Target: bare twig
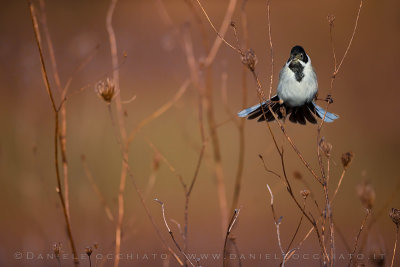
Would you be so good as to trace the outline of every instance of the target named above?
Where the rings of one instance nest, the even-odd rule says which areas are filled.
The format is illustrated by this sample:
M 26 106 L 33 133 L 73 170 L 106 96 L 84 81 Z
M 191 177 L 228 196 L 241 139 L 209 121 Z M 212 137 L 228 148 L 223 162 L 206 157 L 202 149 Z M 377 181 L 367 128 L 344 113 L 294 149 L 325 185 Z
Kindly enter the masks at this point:
M 232 217 L 229 224 L 226 232 L 224 245 L 223 252 L 223 265 L 224 267 L 227 266 L 227 261 L 226 257 L 227 249 L 227 245 L 230 233 L 231 233 L 232 229 L 236 222 L 240 212 L 240 209 L 235 209 Z
M 241 187 L 243 176 L 244 165 L 245 147 L 245 120 L 240 120 L 236 123 L 239 134 L 239 147 L 237 168 L 235 182 L 233 197 L 231 208 L 232 212 L 238 205 L 240 195 Z M 243 0 L 241 8 L 241 17 L 242 27 L 244 38 L 244 47 L 247 52 L 248 49 L 248 37 L 247 20 L 247 16 L 245 8 L 248 0 Z M 242 66 L 242 108 L 246 108 L 247 104 L 247 73 L 246 66 Z
M 153 199 L 161 205 L 162 210 L 162 214 L 164 222 L 165 225 L 175 245 L 179 251 L 193 267 L 195 266 L 186 254 L 181 248 L 177 241 L 176 240 L 167 222 L 165 215 L 165 206 L 163 202 L 158 199 Z
M 68 170 L 68 164 L 66 152 L 66 106 L 61 102 L 61 128 L 59 134 L 59 139 L 61 151 L 61 158 L 63 169 L 64 195 L 66 208 L 69 219 L 70 219 L 69 198 L 69 193 Z M 61 93 L 61 98 L 63 102 L 65 98 L 66 90 L 62 88 L 56 60 L 54 50 L 53 43 L 51 39 L 48 27 L 47 21 L 47 17 L 45 7 L 45 0 L 40 0 L 41 14 L 41 19 L 43 27 L 44 33 L 45 38 L 47 43 L 52 69 L 54 80 L 57 88 Z
M 271 70 L 270 81 L 270 85 L 268 99 L 270 99 L 271 98 L 273 82 L 274 68 L 274 60 L 273 47 L 271 29 L 270 10 L 270 0 L 267 0 L 267 12 L 268 28 L 268 32 L 270 48 L 271 58 Z
M 211 26 L 217 35 L 218 37 L 215 41 L 204 63 L 205 66 L 209 66 L 212 63 L 221 44 L 223 42 L 231 48 L 236 51 L 240 53 L 239 49 L 235 47 L 228 42 L 224 39 L 224 36 L 227 30 L 233 14 L 236 4 L 237 0 L 230 0 L 227 11 L 224 18 L 223 22 L 221 26 L 220 31 L 218 31 L 210 19 L 207 13 L 199 0 L 196 0 L 202 11 L 206 17 Z
M 61 181 L 60 172 L 58 164 L 58 145 L 59 123 L 59 110 L 55 102 L 52 92 L 45 64 L 43 55 L 41 42 L 40 33 L 34 6 L 30 0 L 28 0 L 28 4 L 29 8 L 37 46 L 38 47 L 41 64 L 41 69 L 43 78 L 46 88 L 48 94 L 50 99 L 55 119 L 54 144 L 54 161 L 56 172 L 57 187 L 56 190 L 59 196 L 63 210 L 66 224 L 67 228 L 67 232 L 72 250 L 74 258 L 74 264 L 77 265 L 79 261 L 73 239 L 71 227 L 66 204 L 61 185 Z
M 396 253 L 396 249 L 398 240 L 399 232 L 399 226 L 397 226 L 396 229 L 396 238 L 393 250 L 393 254 L 391 262 L 391 267 L 395 266 L 394 265 L 394 261 Z
M 367 211 L 356 237 L 354 244 L 354 247 L 351 253 L 350 254 L 350 260 L 348 266 L 349 267 L 350 267 L 353 259 L 354 253 L 356 252 L 359 238 L 361 234 L 363 229 L 364 229 L 366 222 L 371 212 L 371 210 L 369 209 L 365 210 Z
M 121 144 L 121 151 L 123 159 L 122 161 L 120 181 L 119 185 L 118 202 L 118 218 L 116 227 L 115 238 L 115 255 L 119 255 L 121 248 L 121 240 L 122 224 L 124 216 L 124 194 L 126 185 L 126 181 L 128 165 L 128 146 L 126 142 L 127 138 L 127 133 L 123 113 L 120 93 L 118 93 L 115 98 L 117 113 L 118 123 L 120 136 Z M 106 20 L 106 27 L 109 39 L 111 56 L 112 60 L 113 76 L 113 80 L 117 92 L 120 92 L 119 81 L 118 56 L 116 38 L 114 30 L 112 24 L 112 20 L 116 4 L 118 0 L 111 0 L 109 7 L 107 11 Z M 114 267 L 118 267 L 119 263 L 120 257 L 114 257 Z
M 281 240 L 280 235 L 280 224 L 283 218 L 282 215 L 278 220 L 277 218 L 274 207 L 274 199 L 273 194 L 268 184 L 267 183 L 267 188 L 270 194 L 271 200 L 270 199 L 270 204 L 274 220 L 274 225 L 275 223 L 276 228 L 278 243 L 282 255 L 284 258 L 285 253 L 283 249 Z M 284 262 L 283 260 L 283 264 L 284 266 Z

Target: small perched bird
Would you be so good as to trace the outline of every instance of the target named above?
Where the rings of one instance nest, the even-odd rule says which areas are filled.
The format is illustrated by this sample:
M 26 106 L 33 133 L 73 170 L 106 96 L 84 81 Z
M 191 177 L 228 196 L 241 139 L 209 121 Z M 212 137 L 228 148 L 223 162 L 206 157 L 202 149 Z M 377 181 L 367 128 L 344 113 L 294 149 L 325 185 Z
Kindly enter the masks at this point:
M 326 111 L 315 103 L 318 87 L 317 76 L 312 66 L 310 57 L 306 53 L 304 49 L 300 46 L 294 46 L 291 50 L 289 59 L 280 72 L 277 94 L 267 101 L 262 103 L 243 110 L 238 113 L 238 117 L 247 117 L 247 119 L 253 119 L 258 118 L 258 121 L 273 121 L 274 117 L 269 108 L 274 112 L 279 119 L 285 118 L 289 115 L 289 120 L 294 123 L 306 124 L 306 120 L 313 124 L 318 123 L 314 114 L 320 118 L 324 118 L 324 122 L 332 122 L 339 117 L 337 115 Z M 332 101 L 329 97 L 326 101 Z

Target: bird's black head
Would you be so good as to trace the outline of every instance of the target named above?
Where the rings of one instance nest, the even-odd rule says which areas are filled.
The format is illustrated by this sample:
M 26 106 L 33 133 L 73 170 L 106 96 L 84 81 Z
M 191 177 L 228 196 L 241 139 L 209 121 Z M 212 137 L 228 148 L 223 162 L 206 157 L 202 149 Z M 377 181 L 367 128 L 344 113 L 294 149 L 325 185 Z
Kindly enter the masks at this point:
M 288 62 L 292 60 L 296 60 L 294 61 L 300 60 L 305 63 L 309 62 L 308 61 L 308 58 L 306 53 L 302 46 L 296 45 L 291 49 L 290 56 Z

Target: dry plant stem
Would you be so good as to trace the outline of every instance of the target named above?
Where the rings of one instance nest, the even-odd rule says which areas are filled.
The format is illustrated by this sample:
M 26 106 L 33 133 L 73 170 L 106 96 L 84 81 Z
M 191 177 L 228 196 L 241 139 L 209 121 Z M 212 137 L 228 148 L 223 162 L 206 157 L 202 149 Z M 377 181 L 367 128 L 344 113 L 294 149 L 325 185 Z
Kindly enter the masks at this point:
M 227 30 L 236 6 L 236 0 L 230 0 L 229 4 L 228 5 L 227 11 L 223 20 L 220 30 L 218 31 L 210 19 L 207 13 L 199 0 L 196 0 L 202 11 L 206 17 L 206 18 L 217 35 L 217 37 L 205 61 L 204 62 L 204 66 L 206 67 L 210 65 L 213 61 L 221 44 L 223 42 L 235 51 L 240 53 L 240 50 L 232 45 L 224 39 L 225 34 Z
M 331 200 L 331 206 L 335 198 L 342 183 L 344 176 L 346 172 L 346 170 L 345 168 L 342 172 L 341 176 L 338 183 L 337 188 L 336 188 Z
M 205 82 L 206 86 L 205 95 L 205 104 L 206 112 L 209 124 L 209 131 L 213 147 L 215 170 L 217 181 L 217 188 L 219 204 L 221 211 L 221 218 L 222 230 L 227 223 L 228 216 L 226 194 L 225 190 L 224 177 L 221 158 L 220 147 L 217 132 L 214 112 L 213 107 L 213 102 L 211 82 L 212 73 L 210 67 L 222 43 L 223 42 L 239 53 L 241 51 L 227 42 L 224 37 L 231 21 L 231 19 L 235 9 L 237 1 L 235 0 L 230 0 L 219 32 L 214 26 L 205 10 L 199 0 L 196 0 L 202 11 L 215 32 L 216 32 L 217 36 L 207 56 L 202 65 L 205 70 L 206 81 Z
M 175 238 L 172 231 L 171 230 L 167 222 L 165 214 L 165 204 L 161 201 L 158 199 L 153 199 L 161 205 L 162 210 L 162 214 L 164 222 L 165 225 L 175 245 L 179 251 L 186 259 L 186 261 L 190 263 L 193 267 L 195 266 L 186 254 L 181 248 Z
M 244 162 L 245 148 L 245 120 L 241 120 L 236 124 L 238 129 L 239 137 L 239 147 L 237 168 L 234 189 L 233 198 L 231 208 L 231 213 L 237 208 L 240 196 L 242 179 L 243 179 Z M 248 38 L 247 19 L 247 15 L 245 9 L 247 1 L 248 0 L 244 0 L 242 5 L 241 12 L 241 19 L 244 38 L 245 48 L 247 52 L 248 46 Z M 246 108 L 247 104 L 247 71 L 246 66 L 242 66 L 242 109 Z
M 340 61 L 339 65 L 337 65 L 337 60 L 336 53 L 333 40 L 333 33 L 334 21 L 330 22 L 330 38 L 333 56 L 334 64 L 334 70 L 332 75 L 331 80 L 329 91 L 330 93 L 333 89 L 333 87 L 335 79 L 349 51 L 353 41 L 356 32 L 358 27 L 358 23 L 360 15 L 364 0 L 360 0 L 360 2 L 352 34 L 343 56 L 341 60 Z M 321 130 L 324 123 L 324 120 L 328 111 L 331 102 L 327 101 L 327 103 L 325 109 L 325 113 L 319 127 L 319 130 Z
M 28 3 L 33 27 L 37 46 L 38 47 L 41 64 L 42 75 L 46 88 L 48 94 L 51 102 L 53 111 L 55 118 L 54 144 L 54 161 L 56 172 L 57 187 L 56 190 L 59 196 L 63 210 L 64 215 L 67 228 L 67 232 L 70 243 L 72 249 L 74 260 L 74 264 L 77 265 L 79 261 L 74 242 L 70 223 L 69 218 L 61 185 L 61 181 L 60 172 L 58 164 L 58 145 L 59 123 L 59 108 L 56 104 L 54 99 L 49 81 L 45 64 L 43 55 L 39 28 L 35 11 L 35 9 L 31 1 L 28 0 Z
M 223 252 L 223 265 L 224 267 L 227 266 L 226 255 L 227 249 L 227 245 L 229 237 L 230 234 L 235 223 L 236 222 L 240 212 L 240 209 L 235 209 L 232 217 L 229 224 L 226 232 L 224 245 Z
M 274 223 L 276 227 L 276 228 L 278 243 L 281 253 L 282 256 L 284 257 L 285 253 L 282 246 L 280 235 L 280 224 L 283 218 L 282 215 L 278 220 L 277 218 L 274 207 L 274 199 L 273 194 L 268 184 L 267 183 L 268 192 L 269 190 L 271 200 L 270 201 L 271 210 L 273 215 Z M 283 260 L 283 264 L 284 266 L 285 258 Z
M 67 214 L 70 220 L 69 199 L 69 193 L 68 170 L 68 163 L 66 153 L 66 128 L 67 130 L 66 121 L 66 104 L 62 104 L 60 112 L 61 116 L 61 128 L 59 134 L 61 152 L 61 156 L 63 169 L 64 195 Z M 56 60 L 54 50 L 53 43 L 51 39 L 50 34 L 48 27 L 47 21 L 47 17 L 45 9 L 45 0 L 40 0 L 41 14 L 41 19 L 43 27 L 45 39 L 48 47 L 51 65 L 55 84 L 57 88 L 61 93 L 61 98 L 63 102 L 66 96 L 67 86 L 63 90 L 62 88 Z
M 186 254 L 188 247 L 188 241 L 187 237 L 188 233 L 188 215 L 190 196 L 197 178 L 205 151 L 206 143 L 203 122 L 203 106 L 204 88 L 200 85 L 199 72 L 199 67 L 194 55 L 192 39 L 187 27 L 185 27 L 183 32 L 173 25 L 173 23 L 162 1 L 161 0 L 157 2 L 161 14 L 166 24 L 174 29 L 174 34 L 178 36 L 182 41 L 182 47 L 186 55 L 187 62 L 190 70 L 190 78 L 193 85 L 197 88 L 199 93 L 198 110 L 199 128 L 201 137 L 202 145 L 193 178 L 188 189 L 181 178 L 179 179 L 184 190 L 185 196 L 184 221 L 184 230 L 181 234 L 184 241 L 184 246 L 183 250 Z M 203 33 L 203 43 L 207 49 L 208 43 L 206 40 L 206 36 L 204 31 L 204 27 L 196 12 L 194 12 L 195 17 L 200 25 Z M 189 1 L 185 1 L 189 6 L 192 12 L 194 11 L 193 6 Z
M 286 250 L 285 249 L 287 255 L 288 251 L 289 253 L 290 248 L 294 241 L 298 233 L 304 217 L 304 214 L 302 214 L 300 218 L 299 223 L 298 222 L 297 227 L 293 236 Z M 306 200 L 304 200 L 303 208 L 305 211 L 306 207 Z
M 283 148 L 282 147 L 281 157 L 281 161 L 282 169 L 287 186 L 287 190 L 297 206 L 301 211 L 307 219 L 313 226 L 318 238 L 319 244 L 321 248 L 321 253 L 325 256 L 323 257 L 329 258 L 327 254 L 325 245 L 322 241 L 322 238 L 317 226 L 317 223 L 310 213 L 310 215 L 305 212 L 307 211 L 305 211 L 297 200 L 293 193 L 291 186 L 286 173 L 286 169 L 285 165 L 283 152 Z
M 120 93 L 115 96 L 115 101 L 116 105 L 118 122 L 122 145 L 122 149 L 121 153 L 123 158 L 122 163 L 120 180 L 118 198 L 118 214 L 115 237 L 115 255 L 119 255 L 121 247 L 121 239 L 122 225 L 124 214 L 124 194 L 126 183 L 127 172 L 128 164 L 128 148 L 126 127 L 125 125 Z M 118 59 L 117 50 L 117 46 L 115 34 L 114 30 L 112 26 L 112 19 L 116 4 L 117 4 L 117 0 L 111 0 L 107 13 L 106 18 L 106 27 L 109 39 L 111 53 L 113 73 L 113 80 L 117 92 L 120 92 L 119 81 Z M 114 262 L 114 267 L 119 267 L 119 257 L 115 257 Z
M 81 158 L 82 162 L 82 166 L 83 165 L 86 176 L 93 190 L 99 198 L 100 202 L 104 209 L 108 219 L 112 222 L 114 221 L 114 217 L 112 214 L 111 210 L 108 205 L 104 197 L 96 183 L 90 170 L 87 164 L 86 159 L 84 155 L 83 154 Z
M 194 175 L 190 184 L 189 188 L 183 180 L 183 178 L 176 170 L 172 165 L 159 150 L 155 147 L 153 143 L 149 142 L 151 141 L 147 139 L 146 140 L 149 145 L 154 151 L 154 152 L 159 154 L 161 159 L 165 162 L 169 169 L 178 179 L 184 191 L 185 197 L 184 222 L 184 230 L 182 234 L 183 239 L 184 241 L 184 245 L 183 252 L 187 252 L 187 248 L 188 220 L 188 213 L 190 197 L 192 191 L 198 176 L 199 171 L 204 153 L 205 147 L 205 142 L 203 145 L 195 168 Z
M 155 230 L 157 235 L 161 241 L 165 248 L 169 249 L 168 250 L 178 263 L 181 267 L 184 265 L 182 261 L 179 257 L 167 243 L 165 239 L 163 237 L 154 220 L 150 212 L 145 203 L 144 197 L 142 193 L 137 185 L 132 172 L 128 164 L 127 165 L 127 172 L 138 195 L 142 205 L 145 210 L 146 214 L 151 222 Z
M 354 253 L 356 252 L 359 238 L 364 228 L 368 218 L 371 212 L 371 210 L 367 209 L 367 212 L 363 220 L 357 235 L 354 243 L 354 247 L 351 253 L 350 254 L 350 260 L 348 266 L 349 267 L 350 267 L 353 259 Z
M 396 238 L 393 250 L 393 254 L 391 263 L 391 267 L 395 266 L 394 265 L 394 261 L 396 253 L 397 242 L 398 240 L 399 230 L 399 226 L 396 226 Z
M 271 58 L 271 69 L 270 82 L 268 99 L 270 99 L 271 98 L 273 81 L 274 69 L 274 60 L 273 47 L 271 30 L 270 11 L 270 0 L 267 0 L 267 12 L 268 28 L 268 32 L 270 48 Z

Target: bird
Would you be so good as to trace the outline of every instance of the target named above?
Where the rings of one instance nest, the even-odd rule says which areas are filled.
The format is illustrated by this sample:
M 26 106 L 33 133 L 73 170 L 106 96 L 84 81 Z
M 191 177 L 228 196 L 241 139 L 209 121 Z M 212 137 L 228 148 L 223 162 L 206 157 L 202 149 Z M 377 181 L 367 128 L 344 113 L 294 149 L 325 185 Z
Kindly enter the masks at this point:
M 305 125 L 307 121 L 313 124 L 317 123 L 315 116 L 322 119 L 326 122 L 332 122 L 340 117 L 335 114 L 326 111 L 315 103 L 317 97 L 318 87 L 317 76 L 311 63 L 311 59 L 307 54 L 302 46 L 296 45 L 291 50 L 289 58 L 283 67 L 280 72 L 277 90 L 277 94 L 272 97 L 268 100 L 238 112 L 238 116 L 243 118 L 246 117 L 250 120 L 257 118 L 259 122 L 267 120 L 269 122 L 275 119 L 271 111 L 275 113 L 278 119 L 285 119 L 288 115 L 291 122 Z M 332 99 L 329 95 L 325 101 L 332 103 Z

